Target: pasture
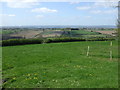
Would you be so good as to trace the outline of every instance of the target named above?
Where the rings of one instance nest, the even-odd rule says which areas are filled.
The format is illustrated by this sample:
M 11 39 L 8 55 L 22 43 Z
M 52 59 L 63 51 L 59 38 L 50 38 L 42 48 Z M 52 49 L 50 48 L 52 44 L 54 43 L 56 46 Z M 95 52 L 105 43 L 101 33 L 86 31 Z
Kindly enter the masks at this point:
M 3 58 L 2 56 L 3 82 L 3 87 L 8 88 L 47 88 L 45 87 L 54 88 L 117 88 L 118 86 L 118 61 L 117 63 L 118 57 L 118 43 L 117 41 L 113 41 L 113 45 L 114 46 L 110 47 L 110 41 L 86 41 L 84 42 L 76 42 L 60 43 L 42 44 L 26 45 L 18 46 L 14 46 L 2 47 L 2 52 Z M 87 50 L 87 46 L 90 46 L 89 56 L 88 57 L 86 56 Z M 110 55 L 109 57 L 110 51 L 112 48 L 112 60 L 110 60 Z
M 16 30 L 12 31 L 14 30 L 0 30 L 0 34 L 11 34 L 17 32 Z
M 11 39 L 12 37 L 16 38 L 14 37 L 18 38 L 17 37 L 29 39 L 32 38 L 49 38 L 53 37 L 51 38 L 62 37 L 75 37 L 88 38 L 92 38 L 96 37 L 97 38 L 102 37 L 106 38 L 104 37 L 112 37 L 113 35 L 114 32 L 115 34 L 115 29 L 114 31 L 112 30 L 96 30 L 98 31 L 94 30 L 90 31 L 92 30 L 70 30 L 64 29 L 66 30 L 57 29 L 53 30 L 49 29 L 43 29 L 45 30 L 39 29 L 11 29 L 7 30 L 0 30 L 0 36 L 2 33 L 3 40 L 7 40 L 3 38 L 9 37 L 6 39 Z

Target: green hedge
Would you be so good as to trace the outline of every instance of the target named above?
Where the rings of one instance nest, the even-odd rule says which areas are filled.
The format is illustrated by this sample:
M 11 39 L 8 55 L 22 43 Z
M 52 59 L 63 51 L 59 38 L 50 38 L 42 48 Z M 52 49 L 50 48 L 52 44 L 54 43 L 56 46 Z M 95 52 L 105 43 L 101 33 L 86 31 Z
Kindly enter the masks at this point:
M 116 40 L 113 38 L 106 38 L 100 37 L 98 38 L 88 38 L 90 39 L 82 38 L 51 38 L 46 40 L 45 43 L 51 43 L 64 42 L 69 42 L 82 41 L 107 41 Z
M 9 40 L 3 40 L 2 42 L 2 46 L 10 46 L 19 45 L 32 44 L 39 44 L 43 43 L 43 40 L 41 39 L 11 39 Z
M 50 38 L 52 39 L 48 39 L 44 42 L 46 43 L 50 43 L 61 42 L 68 42 L 81 41 L 87 41 L 85 39 L 81 38 Z
M 88 38 L 90 39 L 82 38 L 72 38 L 66 37 L 68 38 L 55 38 L 41 39 L 17 39 L 3 40 L 2 42 L 2 46 L 12 46 L 19 45 L 32 44 L 36 44 L 49 43 L 65 42 L 69 42 L 82 41 L 107 41 L 116 40 L 113 38 L 105 38 L 101 37 L 97 38 Z

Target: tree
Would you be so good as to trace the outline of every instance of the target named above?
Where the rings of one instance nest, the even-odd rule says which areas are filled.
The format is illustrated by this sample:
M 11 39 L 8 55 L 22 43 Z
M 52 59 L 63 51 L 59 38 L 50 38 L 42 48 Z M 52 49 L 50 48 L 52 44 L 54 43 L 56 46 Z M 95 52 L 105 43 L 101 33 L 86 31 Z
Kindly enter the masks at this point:
M 118 7 L 118 14 L 117 27 L 117 31 L 119 37 L 120 32 L 119 34 L 120 28 L 120 0 L 118 3 L 117 9 Z

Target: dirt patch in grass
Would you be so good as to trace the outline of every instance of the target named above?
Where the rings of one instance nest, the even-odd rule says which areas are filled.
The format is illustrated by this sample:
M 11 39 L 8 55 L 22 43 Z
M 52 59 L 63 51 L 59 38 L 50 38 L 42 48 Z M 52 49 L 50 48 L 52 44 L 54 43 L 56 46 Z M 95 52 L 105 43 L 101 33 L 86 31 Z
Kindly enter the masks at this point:
M 48 32 L 43 32 L 42 37 L 50 37 L 61 36 L 63 32 L 64 31 L 46 31 Z
M 114 35 L 115 31 L 96 31 L 94 32 L 98 32 L 102 34 Z

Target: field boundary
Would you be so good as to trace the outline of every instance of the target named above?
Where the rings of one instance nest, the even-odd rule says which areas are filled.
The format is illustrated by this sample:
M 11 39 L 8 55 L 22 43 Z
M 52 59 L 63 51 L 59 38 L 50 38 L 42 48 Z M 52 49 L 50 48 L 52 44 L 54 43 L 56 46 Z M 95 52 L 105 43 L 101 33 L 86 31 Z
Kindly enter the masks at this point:
M 49 38 L 45 39 L 15 39 L 3 40 L 1 44 L 0 42 L 1 46 L 13 46 L 20 45 L 33 44 L 38 44 L 51 43 L 55 43 L 68 42 L 72 42 L 85 41 L 108 41 L 115 40 L 115 38 L 88 38 L 90 39 L 82 38 Z

